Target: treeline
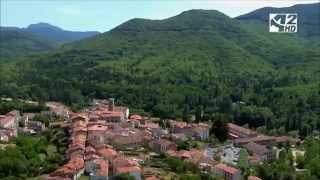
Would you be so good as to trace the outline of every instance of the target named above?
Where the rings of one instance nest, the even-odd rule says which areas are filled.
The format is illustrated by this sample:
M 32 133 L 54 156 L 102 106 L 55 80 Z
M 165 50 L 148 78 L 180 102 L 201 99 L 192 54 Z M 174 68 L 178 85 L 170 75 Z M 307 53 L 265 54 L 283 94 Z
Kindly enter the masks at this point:
M 294 136 L 305 136 L 320 132 L 319 114 L 320 110 L 320 85 L 311 81 L 305 85 L 300 83 L 301 78 L 288 77 L 284 75 L 257 76 L 249 78 L 245 76 L 222 75 L 210 78 L 195 74 L 184 74 L 183 78 L 172 77 L 167 74 L 157 77 L 144 74 L 138 77 L 135 72 L 124 69 L 117 69 L 118 65 L 104 69 L 85 70 L 84 66 L 90 62 L 84 60 L 82 56 L 76 56 L 76 62 L 81 64 L 75 67 L 68 67 L 68 61 L 51 61 L 50 75 L 40 62 L 34 63 L 21 63 L 27 70 L 23 70 L 19 78 L 12 82 L 4 82 L 0 87 L 0 93 L 9 97 L 28 99 L 40 101 L 54 100 L 63 102 L 76 109 L 84 107 L 94 98 L 102 98 L 115 97 L 118 104 L 127 106 L 140 112 L 164 118 L 180 118 L 186 121 L 203 121 L 214 120 L 215 113 L 223 113 L 228 115 L 226 120 L 242 125 L 246 124 L 250 127 L 272 134 L 282 134 L 290 132 Z M 61 63 L 69 68 L 60 68 Z M 23 107 L 17 109 L 28 109 Z M 205 72 L 207 67 L 203 67 Z M 1 109 L 9 109 L 5 107 Z
M 265 164 L 256 166 L 250 171 L 256 174 L 260 177 L 265 180 L 275 180 L 273 179 L 282 180 L 315 180 L 320 179 L 320 143 L 319 139 L 309 137 L 305 139 L 304 144 L 305 155 L 298 155 L 294 158 L 292 150 L 287 148 L 283 148 L 279 155 L 279 159 L 275 162 Z M 296 165 L 293 163 L 296 162 Z
M 40 112 L 44 110 L 48 110 L 48 106 L 47 108 L 44 103 L 35 104 L 27 103 L 21 100 L 11 100 L 13 101 L 0 100 L 0 114 L 5 114 L 13 110 L 17 110 L 21 112 L 22 113 L 27 112 L 31 112 L 35 113 L 36 112 Z
M 0 149 L 0 179 L 15 179 L 20 180 L 26 179 L 29 177 L 34 177 L 54 171 L 57 168 L 64 163 L 65 159 L 64 155 L 67 148 L 68 140 L 67 136 L 67 132 L 60 129 L 50 129 L 36 136 L 27 136 L 21 135 L 11 142 L 16 145 L 13 147 L 7 147 L 4 149 Z

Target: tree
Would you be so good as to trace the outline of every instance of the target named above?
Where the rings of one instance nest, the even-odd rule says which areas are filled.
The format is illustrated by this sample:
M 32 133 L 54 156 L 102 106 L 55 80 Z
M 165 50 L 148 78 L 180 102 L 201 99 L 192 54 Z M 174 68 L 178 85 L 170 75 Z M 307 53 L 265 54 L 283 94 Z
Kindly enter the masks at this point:
M 190 122 L 190 108 L 188 104 L 185 104 L 183 111 L 183 116 L 182 114 L 183 121 L 188 122 Z
M 196 109 L 195 118 L 195 119 L 197 123 L 201 121 L 203 117 L 203 107 L 200 105 L 198 105 Z
M 226 121 L 227 117 L 225 114 L 217 113 L 214 117 L 214 121 L 212 126 L 210 130 L 210 134 L 212 134 L 221 142 L 225 141 L 228 137 L 228 132 L 227 119 Z
M 237 166 L 243 170 L 243 171 L 248 168 L 249 164 L 248 163 L 248 154 L 247 150 L 243 149 L 241 149 L 239 153 L 239 156 Z
M 113 179 L 116 180 L 135 180 L 135 177 L 132 176 L 128 173 L 122 173 L 115 175 Z

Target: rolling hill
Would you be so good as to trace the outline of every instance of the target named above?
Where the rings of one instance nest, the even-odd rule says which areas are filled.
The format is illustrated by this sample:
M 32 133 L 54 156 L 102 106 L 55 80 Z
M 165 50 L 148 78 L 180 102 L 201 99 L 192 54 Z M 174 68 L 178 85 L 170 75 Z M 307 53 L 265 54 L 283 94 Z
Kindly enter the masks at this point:
M 70 42 L 93 36 L 99 34 L 99 32 L 85 32 L 67 31 L 55 26 L 45 23 L 40 23 L 36 24 L 31 24 L 27 28 L 9 27 L 0 27 L 0 60 L 9 59 L 13 59 L 18 58 L 32 54 L 42 53 L 50 51 L 58 48 L 61 44 Z
M 0 79 L 1 86 L 0 93 L 7 96 L 46 100 L 59 100 L 75 107 L 82 107 L 89 98 L 97 98 L 116 97 L 119 103 L 126 104 L 135 108 L 162 117 L 172 117 L 179 116 L 187 103 L 193 112 L 200 104 L 207 115 L 217 111 L 226 112 L 220 108 L 227 102 L 235 102 L 242 101 L 249 105 L 270 108 L 277 119 L 283 123 L 284 119 L 289 119 L 290 113 L 298 102 L 308 100 L 319 92 L 320 72 L 319 49 L 313 42 L 303 36 L 267 33 L 262 23 L 249 22 L 240 18 L 233 19 L 217 11 L 211 10 L 190 10 L 173 17 L 161 20 L 133 19 L 126 22 L 108 32 L 71 43 L 65 44 L 55 52 L 41 55 L 28 61 L 21 61 L 10 67 L 3 66 L 0 76 L 5 77 Z
M 266 30 L 267 29 L 269 18 L 269 13 L 297 13 L 298 15 L 298 35 L 302 37 L 310 39 L 314 39 L 315 38 L 319 40 L 320 32 L 320 3 L 316 3 L 312 4 L 300 4 L 289 7 L 281 8 L 277 8 L 267 7 L 255 10 L 255 11 L 242 15 L 235 18 L 244 21 L 249 21 L 262 22 L 265 26 Z
M 35 53 L 43 52 L 52 50 L 56 48 L 57 44 L 53 41 L 40 37 L 32 33 L 24 32 L 14 29 L 10 29 L 0 28 L 0 60 L 11 59 L 23 56 L 26 56 Z

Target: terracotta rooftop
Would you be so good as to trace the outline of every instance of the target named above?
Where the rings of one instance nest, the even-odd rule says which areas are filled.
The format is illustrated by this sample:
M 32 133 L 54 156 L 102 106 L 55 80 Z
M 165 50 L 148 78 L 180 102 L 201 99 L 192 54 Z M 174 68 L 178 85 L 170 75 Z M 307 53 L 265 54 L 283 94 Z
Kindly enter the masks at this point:
M 249 136 L 249 135 L 253 135 L 257 134 L 257 133 L 251 130 L 237 125 L 232 123 L 228 123 L 228 128 L 234 130 L 245 134 Z
M 124 173 L 137 172 L 141 172 L 141 169 L 139 167 L 135 166 L 131 166 L 125 167 L 127 166 L 123 167 L 120 167 L 116 168 L 115 172 L 118 173 Z
M 268 150 L 265 146 L 261 145 L 258 144 L 253 142 L 249 142 L 248 144 L 244 144 L 243 147 L 247 149 L 250 152 L 257 154 L 263 154 L 267 152 L 268 152 Z
M 98 159 L 94 160 L 94 163 L 98 165 L 98 166 L 97 170 L 95 174 L 98 176 L 108 176 L 108 170 L 109 166 L 107 162 L 105 160 L 101 159 Z
M 215 168 L 223 171 L 233 175 L 234 174 L 238 173 L 239 171 L 239 170 L 230 166 L 228 166 L 222 163 L 220 163 L 214 166 Z
M 92 125 L 88 127 L 88 131 L 102 131 L 103 132 L 107 130 L 109 128 L 107 126 L 101 125 Z
M 108 158 L 115 158 L 117 156 L 117 152 L 113 149 L 109 148 L 102 148 L 98 150 L 97 153 L 102 156 Z
M 142 120 L 142 117 L 140 115 L 134 114 L 130 116 L 130 119 L 138 120 Z
M 234 141 L 235 144 L 243 144 L 251 142 L 253 142 L 257 143 L 263 141 L 275 141 L 275 137 L 272 136 L 260 135 L 259 136 L 253 137 L 244 138 L 236 139 Z
M 248 180 L 262 180 L 262 179 L 256 176 L 250 176 L 249 175 Z

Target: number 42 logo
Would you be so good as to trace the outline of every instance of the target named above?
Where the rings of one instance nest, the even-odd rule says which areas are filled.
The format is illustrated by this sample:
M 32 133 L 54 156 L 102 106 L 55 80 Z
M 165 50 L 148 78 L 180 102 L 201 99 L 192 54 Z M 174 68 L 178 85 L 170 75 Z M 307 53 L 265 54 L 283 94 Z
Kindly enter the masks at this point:
M 288 33 L 296 33 L 298 28 L 297 26 L 298 22 L 298 14 L 296 13 L 270 13 L 269 16 L 269 32 Z

